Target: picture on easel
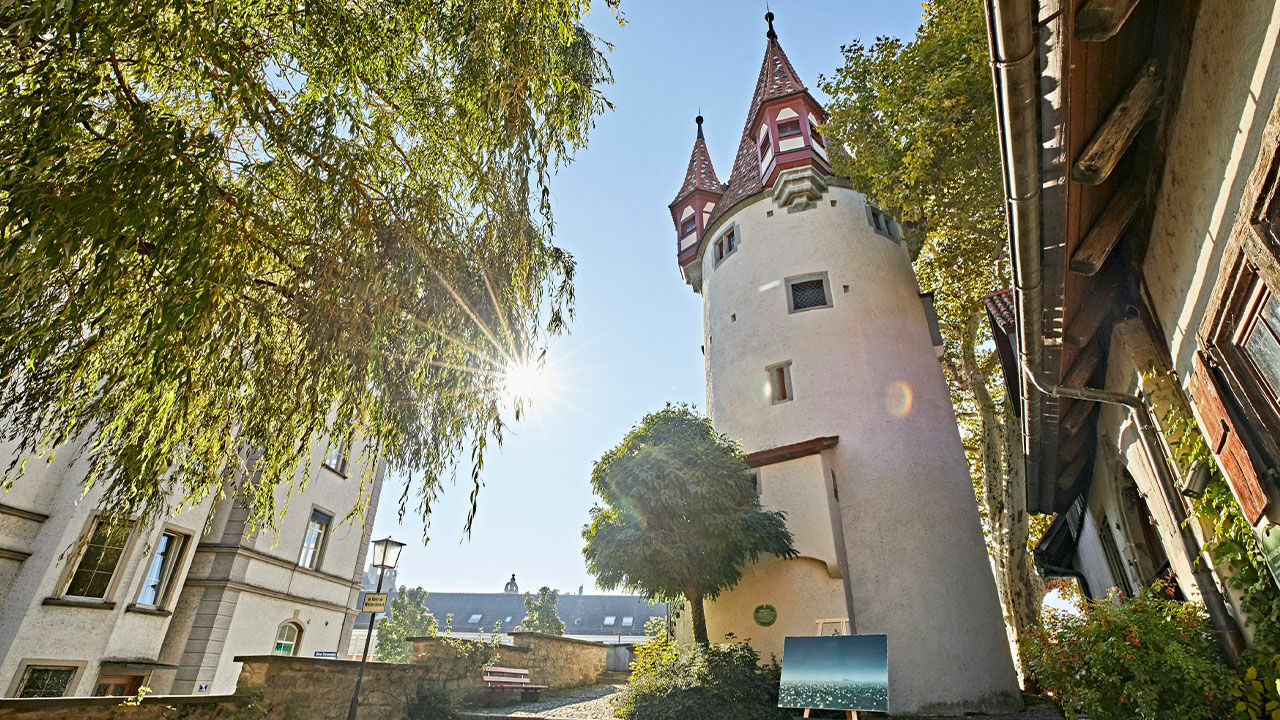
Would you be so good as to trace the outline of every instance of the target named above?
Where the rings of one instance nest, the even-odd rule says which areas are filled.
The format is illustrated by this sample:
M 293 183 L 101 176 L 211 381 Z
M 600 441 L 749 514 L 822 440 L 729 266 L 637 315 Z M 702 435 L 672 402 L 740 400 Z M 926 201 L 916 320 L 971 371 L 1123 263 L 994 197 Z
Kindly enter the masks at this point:
M 805 717 L 809 716 L 809 709 L 842 710 L 852 719 L 854 711 L 888 712 L 887 635 L 852 635 L 848 636 L 809 636 L 785 638 L 779 690 L 779 707 L 805 709 Z

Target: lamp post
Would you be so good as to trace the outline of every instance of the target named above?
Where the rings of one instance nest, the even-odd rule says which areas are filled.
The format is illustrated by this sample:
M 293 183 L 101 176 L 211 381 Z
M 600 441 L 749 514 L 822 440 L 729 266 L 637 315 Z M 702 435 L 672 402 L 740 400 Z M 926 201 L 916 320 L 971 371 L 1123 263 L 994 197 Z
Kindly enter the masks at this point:
M 385 571 L 396 567 L 401 550 L 406 545 L 388 537 L 374 542 L 371 565 L 379 570 L 377 588 L 376 592 L 381 593 Z M 370 646 L 376 623 L 376 612 L 370 612 L 369 624 L 354 691 L 348 713 L 347 720 L 356 720 L 360 692 L 364 670 L 370 650 Z

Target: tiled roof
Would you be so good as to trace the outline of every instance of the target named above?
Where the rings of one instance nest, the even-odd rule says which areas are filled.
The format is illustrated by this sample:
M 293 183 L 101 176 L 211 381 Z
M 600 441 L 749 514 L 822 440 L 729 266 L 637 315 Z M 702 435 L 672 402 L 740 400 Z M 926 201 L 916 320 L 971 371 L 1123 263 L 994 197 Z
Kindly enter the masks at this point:
M 651 603 L 640 596 L 624 595 L 588 595 L 560 594 L 557 600 L 558 614 L 565 624 L 567 635 L 643 635 L 645 623 L 652 617 L 666 617 L 666 606 L 662 603 Z M 451 629 L 455 632 L 489 632 L 498 624 L 500 633 L 509 633 L 526 618 L 523 594 L 493 593 L 432 593 L 427 594 L 426 605 L 443 632 L 448 617 L 452 616 Z M 369 615 L 362 613 L 357 618 L 356 627 L 367 628 Z M 633 619 L 630 626 L 621 625 L 627 617 Z M 470 622 L 475 615 L 480 615 L 478 622 Z M 612 616 L 613 623 L 604 624 Z
M 1013 289 L 1007 289 L 983 297 L 982 300 L 993 320 L 1004 333 L 1011 334 L 1016 330 Z
M 677 200 L 696 190 L 703 190 L 719 195 L 723 193 L 724 189 L 714 170 L 702 131 L 701 119 L 699 115 L 698 132 L 689 162 L 684 182 L 676 196 Z
M 708 226 L 737 203 L 761 190 L 762 185 L 755 139 L 752 129 L 754 120 L 764 102 L 790 94 L 807 91 L 776 38 L 770 37 L 767 42 L 764 57 L 731 174 L 722 198 L 718 201 L 709 221 Z

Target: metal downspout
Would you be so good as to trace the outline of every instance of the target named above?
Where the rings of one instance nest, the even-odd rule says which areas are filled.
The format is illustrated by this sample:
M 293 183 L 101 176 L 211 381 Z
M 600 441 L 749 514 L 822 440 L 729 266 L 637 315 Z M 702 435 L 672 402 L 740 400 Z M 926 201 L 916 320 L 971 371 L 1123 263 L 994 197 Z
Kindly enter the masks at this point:
M 1013 261 L 1019 361 L 1023 371 L 1021 375 L 1024 450 L 1028 478 L 1039 477 L 1041 442 L 1039 422 L 1041 394 L 1125 406 L 1136 424 L 1146 459 L 1156 479 L 1164 505 L 1178 527 L 1182 544 L 1214 629 L 1215 638 L 1229 663 L 1236 665 L 1245 646 L 1241 632 L 1228 611 L 1224 597 L 1203 560 L 1203 550 L 1187 524 L 1187 516 L 1149 408 L 1141 399 L 1126 394 L 1089 388 L 1063 386 L 1044 381 L 1042 365 L 1043 337 L 1043 278 L 1040 203 L 1040 154 L 1038 126 L 1037 28 L 1033 18 L 1034 0 L 986 0 L 990 43 Z M 1040 483 L 1040 508 L 1051 507 L 1052 483 Z

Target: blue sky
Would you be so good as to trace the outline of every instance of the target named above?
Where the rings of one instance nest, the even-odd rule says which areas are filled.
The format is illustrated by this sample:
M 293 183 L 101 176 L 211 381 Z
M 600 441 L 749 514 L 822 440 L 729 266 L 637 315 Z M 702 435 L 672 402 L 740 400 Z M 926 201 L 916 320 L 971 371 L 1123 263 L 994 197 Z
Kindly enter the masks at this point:
M 551 339 L 545 390 L 528 419 L 512 427 L 504 445 L 488 456 L 472 538 L 462 538 L 470 487 L 463 482 L 447 488 L 432 517 L 427 547 L 421 545 L 422 525 L 415 517 L 397 521 L 395 504 L 403 479 L 389 474 L 375 523 L 375 537 L 392 536 L 409 543 L 400 560 L 399 582 L 438 591 L 499 591 L 513 571 L 525 591 L 545 584 L 565 592 L 596 591 L 582 560 L 580 534 L 594 500 L 588 483 L 592 463 L 620 440 L 637 420 L 671 400 L 704 404 L 700 298 L 681 280 L 676 263 L 674 232 L 667 208 L 683 178 L 695 133 L 694 117 L 701 108 L 708 145 L 720 180 L 727 180 L 765 46 L 764 2 L 623 0 L 627 24 L 620 29 L 600 2 L 589 22 L 590 29 L 615 46 L 609 57 L 616 83 L 605 92 L 617 109 L 600 118 L 586 149 L 552 181 L 558 244 L 573 253 L 578 263 L 576 316 L 568 334 Z M 839 47 L 858 38 L 869 43 L 878 35 L 911 36 L 920 19 L 920 5 L 896 0 L 773 1 L 780 42 L 802 78 L 820 100 L 826 100 L 816 88 L 819 74 L 832 72 L 841 64 Z

